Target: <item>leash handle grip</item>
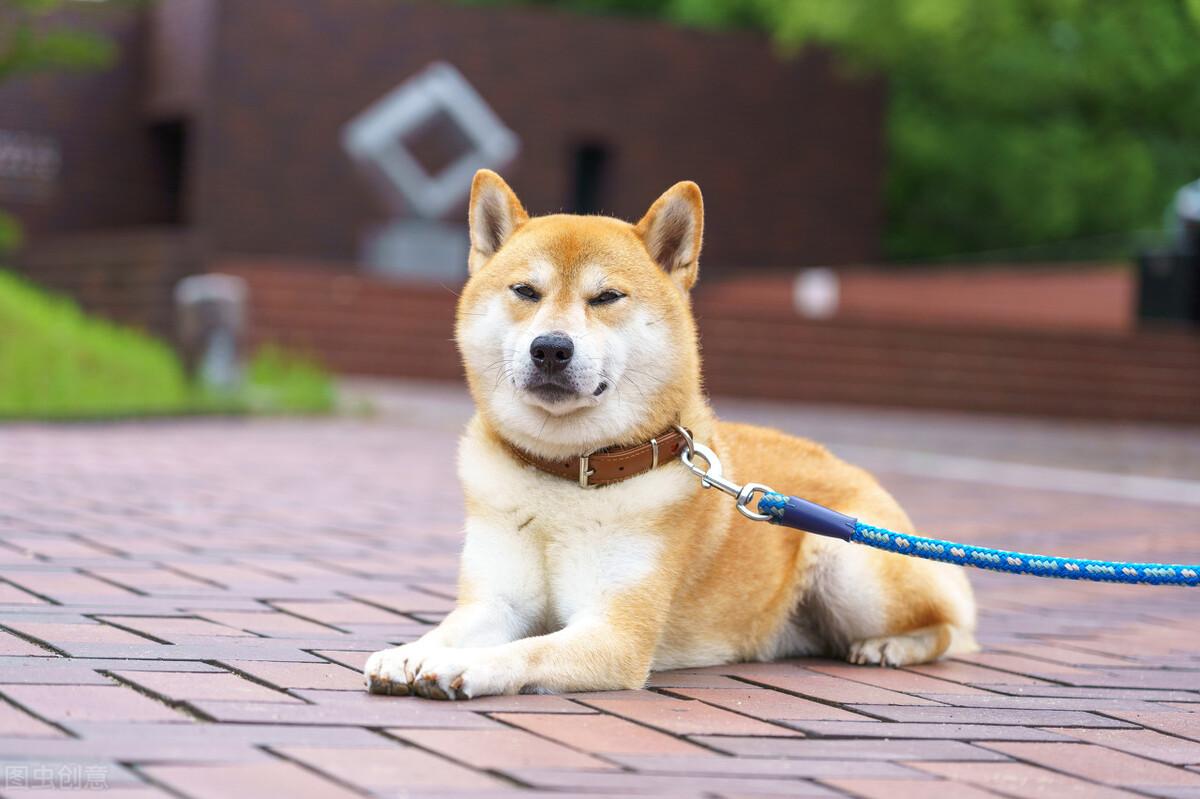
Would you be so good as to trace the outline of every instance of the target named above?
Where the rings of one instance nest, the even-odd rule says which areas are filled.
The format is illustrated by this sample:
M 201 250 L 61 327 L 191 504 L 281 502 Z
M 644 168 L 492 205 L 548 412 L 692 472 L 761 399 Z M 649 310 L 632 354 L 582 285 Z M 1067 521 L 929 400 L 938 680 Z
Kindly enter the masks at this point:
M 812 502 L 795 497 L 769 492 L 762 496 L 758 504 L 758 512 L 769 517 L 771 523 L 849 542 L 853 538 L 858 523 L 857 519 Z

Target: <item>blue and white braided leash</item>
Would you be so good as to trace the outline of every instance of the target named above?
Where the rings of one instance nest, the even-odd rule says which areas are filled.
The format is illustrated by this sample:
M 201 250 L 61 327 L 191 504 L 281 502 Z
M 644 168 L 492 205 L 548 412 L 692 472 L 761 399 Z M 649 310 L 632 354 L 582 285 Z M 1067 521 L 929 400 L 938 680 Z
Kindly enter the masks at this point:
M 1075 580 L 1139 584 L 1191 586 L 1200 585 L 1200 565 L 1184 565 L 1091 560 L 1039 555 L 975 546 L 897 532 L 868 524 L 819 505 L 773 492 L 763 493 L 757 505 L 759 513 L 769 517 L 771 523 L 808 531 L 901 554 L 996 571 Z
M 897 532 L 878 527 L 809 501 L 779 493 L 760 483 L 737 484 L 723 477 L 721 461 L 709 447 L 693 441 L 689 431 L 677 426 L 686 443 L 680 459 L 698 477 L 705 488 L 716 488 L 734 497 L 738 511 L 749 518 L 905 555 L 1002 572 L 1085 581 L 1159 585 L 1200 586 L 1200 565 L 1165 564 L 1091 560 L 1038 555 L 969 545 Z M 762 493 L 755 512 L 748 505 L 757 493 Z M 706 462 L 706 469 L 696 465 L 696 455 Z

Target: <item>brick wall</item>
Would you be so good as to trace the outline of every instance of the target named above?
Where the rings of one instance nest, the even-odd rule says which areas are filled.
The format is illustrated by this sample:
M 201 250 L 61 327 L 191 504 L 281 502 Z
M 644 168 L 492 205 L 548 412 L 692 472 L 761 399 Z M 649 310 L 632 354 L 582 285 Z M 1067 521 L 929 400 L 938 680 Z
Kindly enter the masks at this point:
M 337 372 L 349 374 L 388 376 L 412 376 L 439 379 L 461 379 L 461 368 L 452 338 L 456 292 L 427 284 L 404 285 L 342 272 L 329 265 L 274 261 L 232 260 L 215 264 L 215 271 L 242 276 L 248 282 L 251 301 L 250 317 L 254 344 L 277 343 L 316 358 Z
M 605 212 L 634 220 L 672 183 L 687 178 L 699 181 L 707 200 L 706 265 L 711 274 L 734 267 L 877 261 L 882 218 L 884 92 L 880 81 L 854 82 L 836 70 L 827 56 L 813 49 L 794 60 L 778 58 L 765 38 L 745 33 L 707 33 L 648 22 L 515 8 L 471 8 L 449 3 L 306 0 L 301 14 L 290 0 L 222 0 L 214 31 L 210 98 L 199 131 L 195 223 L 205 230 L 213 254 L 283 255 L 352 263 L 362 234 L 388 215 L 340 149 L 340 130 L 347 121 L 434 59 L 453 62 L 523 141 L 519 161 L 503 171 L 533 213 L 563 210 L 571 194 L 573 148 L 593 140 L 608 145 L 613 157 Z
M 1200 423 L 1200 338 L 1186 333 L 1140 332 L 1131 334 L 1031 332 L 973 327 L 924 327 L 912 323 L 841 321 L 815 323 L 791 316 L 727 311 L 717 301 L 699 305 L 708 388 L 712 393 L 791 400 L 858 403 L 1036 415 Z
M 174 334 L 174 285 L 182 277 L 197 270 L 194 242 L 188 234 L 177 230 L 152 228 L 78 234 L 47 239 L 27 248 L 16 263 L 18 271 L 53 290 L 72 297 L 87 310 L 168 338 Z
M 837 299 L 836 316 L 840 319 L 924 326 L 943 325 L 953 327 L 1064 331 L 1125 332 L 1136 329 L 1136 269 L 1128 262 L 1022 262 L 853 267 L 836 270 Z M 698 290 L 701 296 L 718 291 L 723 305 L 791 315 L 796 303 L 797 269 L 784 273 L 737 276 L 719 281 L 702 280 Z
M 713 394 L 820 402 L 838 402 L 1070 417 L 1200 423 L 1200 338 L 1185 333 L 1021 332 L 999 328 L 923 326 L 911 322 L 807 321 L 781 310 L 725 302 L 717 292 L 697 296 L 708 390 Z M 296 264 L 228 261 L 218 265 L 221 271 L 244 275 L 250 283 L 255 340 L 274 341 L 309 352 L 342 373 L 461 380 L 452 336 L 455 294 L 447 288 L 400 285 L 319 268 L 299 269 Z
M 35 243 L 56 234 L 159 224 L 168 221 L 169 203 L 161 169 L 161 154 L 153 130 L 145 123 L 143 103 L 146 78 L 146 19 L 137 11 L 110 4 L 70 3 L 72 9 L 58 17 L 96 29 L 115 42 L 118 60 L 108 69 L 73 73 L 52 72 L 6 77 L 0 87 L 0 130 L 34 135 L 54 142 L 62 161 L 49 195 L 30 201 L 11 200 L 0 195 L 4 210 L 20 219 L 30 240 Z
M 0 86 L 0 129 L 52 139 L 62 152 L 61 171 L 50 196 L 15 208 L 33 243 L 56 235 L 150 225 L 188 224 L 211 258 L 237 253 L 327 260 L 349 266 L 358 259 L 362 236 L 391 216 L 341 149 L 343 124 L 431 62 L 442 59 L 456 64 L 524 143 L 522 154 L 505 172 L 535 214 L 565 209 L 572 200 L 575 156 L 582 145 L 602 145 L 610 154 L 603 211 L 636 219 L 669 184 L 693 178 L 706 190 L 710 212 L 706 250 L 710 272 L 788 264 L 876 261 L 882 222 L 884 86 L 879 80 L 855 80 L 838 71 L 827 54 L 813 48 L 794 59 L 780 58 L 766 39 L 753 34 L 700 32 L 652 22 L 522 8 L 482 8 L 452 3 L 350 0 L 305 0 L 302 13 L 290 0 L 163 0 L 158 6 L 71 3 L 63 14 L 113 38 L 119 57 L 110 70 L 13 77 Z

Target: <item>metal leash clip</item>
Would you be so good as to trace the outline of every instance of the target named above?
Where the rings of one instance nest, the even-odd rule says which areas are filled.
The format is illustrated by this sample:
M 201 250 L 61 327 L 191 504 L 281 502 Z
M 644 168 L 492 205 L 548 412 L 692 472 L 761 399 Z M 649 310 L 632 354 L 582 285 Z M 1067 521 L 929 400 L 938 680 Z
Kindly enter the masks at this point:
M 761 483 L 750 483 L 740 485 L 724 477 L 720 458 L 708 447 L 694 441 L 690 431 L 679 425 L 673 425 L 684 439 L 685 445 L 680 457 L 684 465 L 701 480 L 701 485 L 705 488 L 715 488 L 735 498 L 737 510 L 745 517 L 755 521 L 769 521 L 772 517 L 750 509 L 749 505 L 756 493 L 774 493 L 773 489 Z M 704 460 L 708 468 L 702 468 L 695 463 L 696 455 Z

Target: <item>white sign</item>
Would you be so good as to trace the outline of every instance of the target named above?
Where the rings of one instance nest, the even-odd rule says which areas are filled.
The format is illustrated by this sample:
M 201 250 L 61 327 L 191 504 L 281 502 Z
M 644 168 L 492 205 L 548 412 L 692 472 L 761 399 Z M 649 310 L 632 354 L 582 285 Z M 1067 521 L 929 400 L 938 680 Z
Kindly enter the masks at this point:
M 30 133 L 0 130 L 0 199 L 17 202 L 33 202 L 44 201 L 53 191 L 60 171 L 62 159 L 58 145 L 53 139 Z

